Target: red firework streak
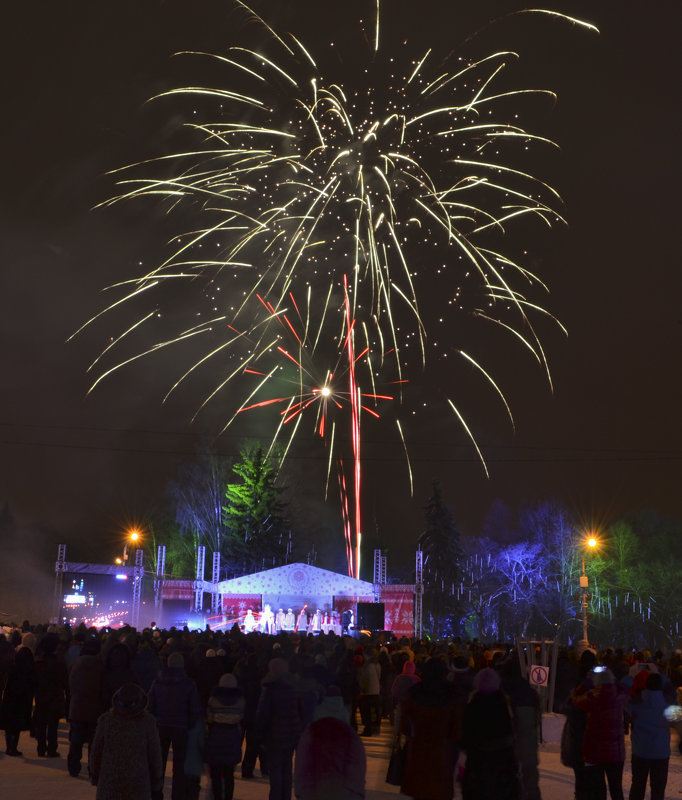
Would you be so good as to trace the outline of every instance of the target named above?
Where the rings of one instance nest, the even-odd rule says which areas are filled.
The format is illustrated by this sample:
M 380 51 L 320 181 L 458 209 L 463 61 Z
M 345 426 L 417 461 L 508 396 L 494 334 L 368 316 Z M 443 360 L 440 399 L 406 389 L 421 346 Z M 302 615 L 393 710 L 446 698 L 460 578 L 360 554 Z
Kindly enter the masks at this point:
M 362 404 L 362 393 L 356 380 L 356 363 L 369 352 L 369 346 L 356 356 L 354 344 L 355 320 L 351 314 L 347 278 L 344 274 L 344 309 L 346 328 L 346 335 L 339 360 L 346 356 L 348 368 L 348 398 L 351 414 L 351 436 L 353 459 L 353 515 L 349 509 L 348 487 L 342 458 L 337 459 L 343 523 L 349 576 L 360 579 L 361 535 L 361 452 L 360 419 L 362 409 L 378 419 L 379 415 L 374 409 Z M 343 409 L 342 403 L 332 393 L 328 384 L 321 388 L 313 385 L 303 398 L 300 393 L 263 400 L 240 408 L 237 413 L 275 404 L 287 404 L 286 409 L 281 412 L 284 424 L 288 423 L 315 403 L 321 403 L 316 433 L 324 440 L 326 432 L 327 401 L 333 402 L 338 409 Z M 305 346 L 295 327 L 285 313 L 278 312 L 269 301 L 257 294 L 258 299 L 271 316 L 276 318 L 288 334 L 293 336 L 302 350 Z M 314 384 L 314 378 L 298 359 L 282 346 L 277 345 L 277 351 L 296 365 L 301 374 L 307 375 Z M 266 377 L 268 373 L 246 366 L 243 373 Z M 392 400 L 393 396 L 369 393 L 364 396 L 376 400 Z M 290 299 L 300 320 L 301 315 L 291 292 Z M 326 384 L 332 383 L 335 373 L 330 371 L 327 375 Z
M 353 572 L 356 579 L 360 577 L 361 537 L 361 472 L 359 390 L 356 383 L 355 367 L 356 361 L 354 349 L 354 331 L 355 319 L 351 320 L 350 304 L 348 293 L 347 276 L 344 274 L 344 290 L 346 321 L 347 329 L 346 345 L 348 360 L 348 370 L 349 390 L 351 409 L 351 431 L 354 465 L 355 546 L 355 553 L 354 564 L 349 564 L 349 572 Z

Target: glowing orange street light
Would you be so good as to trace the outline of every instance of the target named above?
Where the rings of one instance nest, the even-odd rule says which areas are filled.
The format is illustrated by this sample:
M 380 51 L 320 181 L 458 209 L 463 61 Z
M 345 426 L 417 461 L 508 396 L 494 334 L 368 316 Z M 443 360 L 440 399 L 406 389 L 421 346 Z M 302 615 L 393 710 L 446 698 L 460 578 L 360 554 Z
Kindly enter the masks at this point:
M 583 641 L 586 648 L 588 645 L 587 618 L 587 609 L 588 601 L 587 597 L 588 579 L 586 575 L 585 564 L 585 556 L 583 551 L 582 560 L 582 573 L 580 579 L 583 626 Z M 589 548 L 595 548 L 599 541 L 593 536 L 592 536 L 587 539 L 586 543 Z
M 124 545 L 123 558 L 124 565 L 128 559 L 128 547 L 130 543 L 136 544 L 140 537 L 140 533 L 135 529 L 129 532 L 129 538 Z M 117 563 L 119 563 L 119 559 L 117 559 Z

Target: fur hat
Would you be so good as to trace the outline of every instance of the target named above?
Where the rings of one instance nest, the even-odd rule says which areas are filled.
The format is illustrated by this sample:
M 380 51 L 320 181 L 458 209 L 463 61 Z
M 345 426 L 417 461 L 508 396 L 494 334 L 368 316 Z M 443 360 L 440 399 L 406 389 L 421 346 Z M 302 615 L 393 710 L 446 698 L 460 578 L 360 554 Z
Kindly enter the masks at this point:
M 184 669 L 184 658 L 181 652 L 172 652 L 168 657 L 167 664 L 169 668 L 179 668 Z
M 21 642 L 21 646 L 28 647 L 34 654 L 36 647 L 36 638 L 34 634 L 30 632 L 27 632 L 22 635 Z
M 216 657 L 216 652 L 214 649 L 210 648 L 208 649 L 207 649 L 205 653 L 205 657 L 208 658 Z
M 127 683 L 122 685 L 120 689 L 116 691 L 113 697 L 113 708 L 120 713 L 127 715 L 135 715 L 140 713 L 147 707 L 147 696 L 140 686 L 132 683 Z
M 492 694 L 500 689 L 501 681 L 500 676 L 493 668 L 484 668 L 475 675 L 473 684 L 475 690 L 482 694 Z
M 223 688 L 237 688 L 237 681 L 235 676 L 231 673 L 224 673 L 219 680 L 219 686 Z

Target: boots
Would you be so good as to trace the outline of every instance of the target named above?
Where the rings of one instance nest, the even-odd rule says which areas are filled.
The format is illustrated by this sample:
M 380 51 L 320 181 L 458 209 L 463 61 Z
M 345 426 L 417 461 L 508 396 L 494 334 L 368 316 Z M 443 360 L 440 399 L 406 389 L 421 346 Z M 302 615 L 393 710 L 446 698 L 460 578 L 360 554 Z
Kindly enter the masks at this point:
M 6 731 L 5 735 L 6 741 L 6 755 L 16 757 L 20 757 L 24 754 L 18 750 L 19 733 L 12 733 Z

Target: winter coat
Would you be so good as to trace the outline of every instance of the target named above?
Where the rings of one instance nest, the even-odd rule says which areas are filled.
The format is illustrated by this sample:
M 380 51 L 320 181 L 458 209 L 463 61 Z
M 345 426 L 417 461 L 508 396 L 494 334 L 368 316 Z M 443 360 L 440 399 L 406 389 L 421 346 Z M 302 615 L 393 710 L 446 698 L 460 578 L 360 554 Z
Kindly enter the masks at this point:
M 147 694 L 152 684 L 162 667 L 161 660 L 153 648 L 148 643 L 143 643 L 138 650 L 131 662 L 131 667 L 136 677 L 136 681 Z
M 103 714 L 98 721 L 94 739 L 89 750 L 89 765 L 91 780 L 97 787 L 96 800 L 149 800 L 152 791 L 159 791 L 163 785 L 163 766 L 159 734 L 154 717 L 145 710 L 133 717 L 116 710 L 111 710 Z
M 401 730 L 407 737 L 407 755 L 400 793 L 426 800 L 451 800 L 454 792 L 454 770 L 458 755 L 457 744 L 461 736 L 462 710 L 462 700 L 452 686 L 444 680 L 416 684 L 407 694 L 401 705 Z
M 195 681 L 188 677 L 182 668 L 176 667 L 163 669 L 151 686 L 148 695 L 148 709 L 155 717 L 159 726 L 182 728 L 189 730 L 201 716 L 201 710 L 198 692 Z
M 69 683 L 68 673 L 65 662 L 53 652 L 35 660 L 35 710 L 37 718 L 48 718 L 52 717 L 61 718 L 66 715 L 66 695 Z
M 238 764 L 241 760 L 242 721 L 244 716 L 245 703 L 244 692 L 240 687 L 233 688 L 217 686 L 211 692 L 207 706 L 207 721 L 208 725 L 205 746 L 205 761 L 211 765 L 221 766 Z
M 294 793 L 299 800 L 360 800 L 365 794 L 366 760 L 364 747 L 357 733 L 346 723 L 332 717 L 325 717 L 311 723 L 304 731 L 300 738 L 296 754 L 294 784 Z
M 262 683 L 262 689 L 256 713 L 256 733 L 258 741 L 264 743 L 268 749 L 279 750 L 294 750 L 302 730 L 302 709 L 296 685 L 296 678 L 289 672 L 278 675 L 267 674 Z
M 400 704 L 413 685 L 420 682 L 421 678 L 415 674 L 416 670 L 416 665 L 412 661 L 407 661 L 403 664 L 401 674 L 394 679 L 391 689 L 393 700 L 396 705 Z
M 32 651 L 27 647 L 22 646 L 16 652 L 14 662 L 9 670 L 0 706 L 0 729 L 10 732 L 18 732 L 30 729 L 35 687 L 35 676 L 34 659 Z
M 381 669 L 377 660 L 373 658 L 365 661 L 360 670 L 359 675 L 359 682 L 362 695 L 373 696 L 380 694 L 380 683 Z
M 515 800 L 521 795 L 518 779 L 518 769 L 512 712 L 510 701 L 501 690 L 486 693 L 475 691 L 464 710 L 462 743 L 467 757 L 463 786 L 463 796 L 465 800 Z
M 69 677 L 70 701 L 68 717 L 70 721 L 94 723 L 105 709 L 102 702 L 102 677 L 106 666 L 99 655 L 87 654 L 78 657 L 70 668 Z
M 107 711 L 111 706 L 113 696 L 117 690 L 127 683 L 139 684 L 137 677 L 130 665 L 131 659 L 130 651 L 126 645 L 121 643 L 116 643 L 108 651 L 105 658 L 105 668 L 102 678 L 102 707 Z
M 212 657 L 204 657 L 199 661 L 197 671 L 197 684 L 202 708 L 205 709 L 212 690 L 219 682 L 220 678 L 225 672 L 225 665 L 223 659 L 214 656 Z
M 573 692 L 573 703 L 588 714 L 582 748 L 582 755 L 585 762 L 591 764 L 606 764 L 623 762 L 625 758 L 624 730 L 623 717 L 624 708 L 628 695 L 614 683 L 601 685 L 590 691 L 586 691 L 583 683 Z
M 665 759 L 670 757 L 670 726 L 663 713 L 668 704 L 662 691 L 644 689 L 641 693 L 641 698 L 639 702 L 632 702 L 628 705 L 627 710 L 631 716 L 632 725 L 631 736 L 632 754 L 638 757 L 648 759 Z

